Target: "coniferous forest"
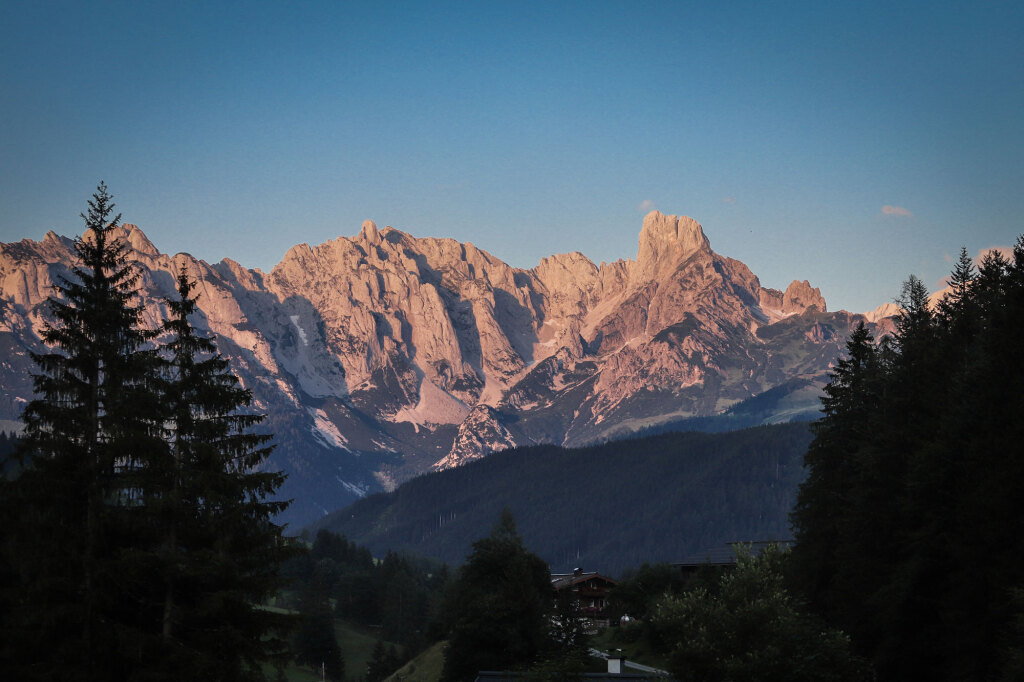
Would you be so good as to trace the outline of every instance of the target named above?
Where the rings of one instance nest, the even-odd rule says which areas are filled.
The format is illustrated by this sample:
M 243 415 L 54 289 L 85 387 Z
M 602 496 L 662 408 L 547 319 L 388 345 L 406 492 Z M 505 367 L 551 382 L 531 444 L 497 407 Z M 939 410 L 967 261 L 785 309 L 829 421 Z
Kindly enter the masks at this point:
M 913 276 L 905 283 L 899 302 L 903 310 L 893 335 L 876 341 L 861 327 L 848 340 L 848 355 L 837 364 L 823 400 L 824 409 L 806 458 L 808 474 L 792 517 L 796 540 L 791 577 L 825 619 L 849 633 L 856 648 L 873 663 L 881 679 L 979 680 L 1024 678 L 1024 453 L 1024 368 L 1020 353 L 1024 329 L 1024 238 L 1018 239 L 1011 262 L 992 250 L 976 270 L 964 249 L 950 279 L 949 291 L 937 306 L 929 307 L 926 288 Z
M 25 426 L 2 484 L 2 575 L 0 579 L 0 654 L 6 679 L 114 680 L 263 679 L 263 666 L 280 660 L 288 651 L 283 634 L 291 618 L 257 606 L 281 587 L 277 567 L 291 552 L 273 518 L 287 504 L 269 500 L 283 479 L 280 474 L 257 470 L 269 453 L 268 437 L 250 430 L 263 418 L 247 410 L 249 399 L 210 340 L 196 334 L 188 319 L 195 309 L 189 272 L 178 274 L 178 298 L 167 301 L 169 317 L 160 330 L 144 330 L 134 293 L 139 274 L 111 233 L 120 219 L 102 182 L 88 204 L 83 235 L 75 243 L 80 262 L 69 279 L 59 281 L 42 334 L 51 351 L 36 355 L 35 398 L 23 412 Z

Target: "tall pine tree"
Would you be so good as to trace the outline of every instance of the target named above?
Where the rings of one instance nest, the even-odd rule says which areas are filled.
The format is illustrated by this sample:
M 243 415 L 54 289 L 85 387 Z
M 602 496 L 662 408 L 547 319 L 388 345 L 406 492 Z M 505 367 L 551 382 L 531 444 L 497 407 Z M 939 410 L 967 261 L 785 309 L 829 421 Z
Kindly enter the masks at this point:
M 149 496 L 161 538 L 162 593 L 160 627 L 168 680 L 194 675 L 206 679 L 262 679 L 261 663 L 268 660 L 282 661 L 288 647 L 280 636 L 288 620 L 257 606 L 281 587 L 277 568 L 290 552 L 273 517 L 287 506 L 287 502 L 270 500 L 285 477 L 278 472 L 259 471 L 272 449 L 267 444 L 271 437 L 250 431 L 264 418 L 247 410 L 252 395 L 238 383 L 212 339 L 198 334 L 190 319 L 197 311 L 193 282 L 180 262 L 176 298 L 167 300 L 170 316 L 163 326 L 165 371 L 160 393 L 167 415 L 169 454 L 149 479 L 154 483 Z
M 19 454 L 26 469 L 7 492 L 6 509 L 18 515 L 15 523 L 18 601 L 5 642 L 18 671 L 31 676 L 71 679 L 122 679 L 139 663 L 142 634 L 136 627 L 138 612 L 121 586 L 121 567 L 137 542 L 138 475 L 164 449 L 158 402 L 154 393 L 155 355 L 147 346 L 153 335 L 140 328 L 141 310 L 134 297 L 139 274 L 127 257 L 125 244 L 117 238 L 119 216 L 112 217 L 115 204 L 102 182 L 88 204 L 83 235 L 74 242 L 79 262 L 69 278 L 60 278 L 48 303 L 49 318 L 40 333 L 51 352 L 32 355 L 40 370 L 33 378 L 37 398 L 28 404 L 23 415 L 25 429 Z
M 800 490 L 791 519 L 800 541 L 794 553 L 793 574 L 811 599 L 834 610 L 844 610 L 852 606 L 844 599 L 850 592 L 846 582 L 871 577 L 863 575 L 860 569 L 864 559 L 862 539 L 871 532 L 863 529 L 870 521 L 872 510 L 858 509 L 865 503 L 861 485 L 870 473 L 872 453 L 868 441 L 873 415 L 879 403 L 879 352 L 869 331 L 860 323 L 848 340 L 846 357 L 838 359 L 822 398 L 823 417 L 813 425 L 815 437 L 805 457 L 808 475 Z M 836 586 L 842 584 L 846 589 L 837 591 Z

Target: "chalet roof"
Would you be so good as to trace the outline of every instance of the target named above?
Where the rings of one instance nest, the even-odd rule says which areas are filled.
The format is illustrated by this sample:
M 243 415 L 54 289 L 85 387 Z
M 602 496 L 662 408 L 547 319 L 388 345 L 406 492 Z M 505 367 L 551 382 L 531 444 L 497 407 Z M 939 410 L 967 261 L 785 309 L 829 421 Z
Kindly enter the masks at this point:
M 576 571 L 576 572 L 564 574 L 551 574 L 551 583 L 555 590 L 559 590 L 596 578 L 604 581 L 613 586 L 617 584 L 615 580 L 602 575 L 595 571 L 589 572 Z
M 683 561 L 672 564 L 684 568 L 706 565 L 717 566 L 735 565 L 737 561 L 737 553 L 740 548 L 746 548 L 752 556 L 758 556 L 771 545 L 778 545 L 786 548 L 793 544 L 794 540 L 764 540 L 760 541 L 732 542 L 689 555 Z

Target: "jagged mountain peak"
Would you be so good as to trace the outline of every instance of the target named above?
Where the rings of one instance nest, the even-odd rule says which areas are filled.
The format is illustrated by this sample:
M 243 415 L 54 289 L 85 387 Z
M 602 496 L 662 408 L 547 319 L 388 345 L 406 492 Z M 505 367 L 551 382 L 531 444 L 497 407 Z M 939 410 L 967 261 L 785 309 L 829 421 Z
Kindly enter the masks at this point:
M 451 452 L 433 465 L 433 469 L 438 471 L 456 467 L 494 452 L 517 446 L 517 440 L 501 421 L 500 413 L 490 406 L 481 403 L 474 407 L 460 425 Z
M 594 289 L 597 284 L 600 272 L 598 267 L 584 255 L 578 251 L 569 253 L 552 255 L 541 259 L 540 263 L 529 271 L 531 275 L 535 277 L 550 291 L 572 291 L 574 295 L 578 293 L 582 295 Z
M 69 248 L 73 245 L 73 241 L 66 237 L 61 236 L 52 230 L 49 230 L 41 243 L 42 246 L 50 248 Z M 31 240 L 22 240 L 27 242 Z
M 841 348 L 845 316 L 828 317 L 821 293 L 805 281 L 794 281 L 784 292 L 762 288 L 745 264 L 716 254 L 696 219 L 653 212 L 644 217 L 636 259 L 596 265 L 578 251 L 548 256 L 532 269 L 515 268 L 470 243 L 447 238 L 419 237 L 366 220 L 357 233 L 316 245 L 296 244 L 267 275 L 226 258 L 213 266 L 184 254 L 162 255 L 138 227 L 125 223 L 114 236 L 127 242 L 142 271 L 140 296 L 146 324 L 157 325 L 164 317 L 176 274 L 187 266 L 198 281 L 198 324 L 213 333 L 245 386 L 253 390 L 256 408 L 270 415 L 268 427 L 282 435 L 275 458 L 291 476 L 286 495 L 305 500 L 294 508 L 295 519 L 337 507 L 356 496 L 431 469 L 453 466 L 515 443 L 581 444 L 680 417 L 711 415 L 800 375 L 822 377 Z M 16 419 L 31 392 L 29 351 L 42 348 L 35 330 L 53 282 L 75 262 L 72 241 L 50 233 L 44 241 L 0 245 L 0 380 L 0 419 Z
M 645 238 L 656 240 L 679 242 L 692 251 L 708 245 L 700 223 L 691 217 L 683 215 L 670 215 L 664 214 L 657 210 L 653 210 L 644 217 L 641 232 L 641 241 Z
M 862 313 L 867 322 L 877 322 L 887 318 L 892 318 L 897 316 L 903 311 L 897 303 L 887 302 L 879 306 L 873 310 Z

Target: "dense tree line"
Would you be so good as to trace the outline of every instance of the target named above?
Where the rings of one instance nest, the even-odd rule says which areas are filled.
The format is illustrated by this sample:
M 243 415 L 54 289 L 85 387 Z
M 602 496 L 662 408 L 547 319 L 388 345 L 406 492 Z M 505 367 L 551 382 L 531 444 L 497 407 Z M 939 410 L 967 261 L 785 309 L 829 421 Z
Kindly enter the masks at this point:
M 319 670 L 322 664 L 329 679 L 364 676 L 370 682 L 380 682 L 427 645 L 446 639 L 444 680 L 473 679 L 479 670 L 520 670 L 547 677 L 585 670 L 590 664 L 584 625 L 570 594 L 559 596 L 552 590 L 548 565 L 524 546 L 512 515 L 505 509 L 489 536 L 476 540 L 463 565 L 451 576 L 445 564 L 389 552 L 383 559 L 374 559 L 368 550 L 323 528 L 318 532 L 308 554 L 290 560 L 283 569 L 289 583 L 287 593 L 304 616 L 294 644 L 298 662 Z M 333 634 L 335 618 L 376 631 L 380 635 L 366 671 L 348 670 Z
M 416 557 L 389 552 L 381 559 L 374 558 L 371 551 L 325 529 L 317 531 L 309 552 L 290 561 L 283 567 L 283 574 L 289 582 L 288 591 L 295 595 L 299 604 L 313 595 L 312 601 L 330 602 L 332 616 L 356 625 L 374 629 L 383 641 L 399 644 L 410 655 L 431 641 L 430 627 L 436 617 L 442 595 L 449 579 L 449 570 L 444 564 Z
M 646 621 L 653 612 L 658 600 L 666 595 L 679 595 L 705 579 L 704 570 L 697 576 L 686 576 L 678 567 L 665 562 L 653 563 L 644 563 L 639 567 L 628 569 L 622 573 L 614 589 L 610 592 L 608 603 L 610 617 L 613 622 L 636 620 L 642 622 Z M 708 566 L 707 571 L 717 578 L 720 570 Z
M 322 575 L 312 575 L 309 582 L 304 585 L 298 605 L 301 614 L 301 623 L 295 636 L 294 645 L 296 664 L 307 666 L 333 682 L 341 682 L 345 679 L 346 669 L 345 661 L 338 642 L 334 614 L 327 586 Z
M 404 661 L 393 644 L 385 646 L 383 641 L 377 639 L 368 664 L 365 678 L 366 682 L 381 682 L 401 667 Z
M 145 329 L 135 291 L 140 273 L 127 257 L 125 244 L 115 238 L 119 217 L 104 184 L 89 202 L 83 235 L 74 242 L 79 262 L 69 278 L 58 281 L 41 334 L 50 351 L 32 355 L 40 371 L 33 377 L 36 396 L 24 411 L 25 430 L 13 455 L 18 473 L 0 482 L 3 581 L 0 590 L 0 658 L 5 679 L 120 680 L 194 679 L 229 680 L 263 679 L 264 663 L 286 655 L 285 641 L 274 634 L 285 625 L 285 617 L 257 607 L 279 588 L 276 567 L 290 552 L 272 518 L 287 504 L 269 500 L 283 479 L 279 473 L 257 471 L 269 453 L 268 436 L 250 432 L 262 417 L 247 410 L 250 399 L 210 340 L 196 333 L 189 320 L 196 309 L 189 273 L 180 271 L 176 297 L 167 300 L 168 319 L 160 329 Z
M 1019 354 L 1024 331 L 1024 237 L 1017 242 L 1011 261 L 991 251 L 976 270 L 964 249 L 950 280 L 950 290 L 936 306 L 929 306 L 926 288 L 913 276 L 903 286 L 895 334 L 877 341 L 862 327 L 849 338 L 847 356 L 836 365 L 823 402 L 823 417 L 814 427 L 815 437 L 806 456 L 808 478 L 801 488 L 793 517 L 796 540 L 793 568 L 794 584 L 802 586 L 817 609 L 831 622 L 850 634 L 856 647 L 874 662 L 881 679 L 1020 679 L 1022 654 L 1024 555 L 1024 449 L 1024 367 Z
M 570 595 L 557 596 L 552 587 L 547 564 L 524 546 L 512 515 L 506 509 L 489 535 L 477 540 L 462 566 L 451 576 L 446 565 L 389 552 L 383 559 L 374 559 L 368 550 L 323 528 L 317 534 L 309 552 L 288 562 L 283 570 L 290 583 L 285 593 L 305 615 L 294 643 L 298 661 L 319 671 L 322 665 L 328 679 L 364 678 L 369 682 L 380 682 L 427 645 L 446 640 L 444 680 L 472 680 L 480 670 L 517 670 L 549 679 L 562 679 L 561 675 L 582 671 L 593 665 L 587 654 L 583 622 Z M 378 632 L 379 637 L 366 670 L 350 670 L 338 649 L 334 631 L 335 618 Z
M 811 437 L 807 423 L 759 427 L 725 434 L 672 433 L 570 450 L 551 445 L 515 448 L 457 468 L 412 479 L 391 493 L 369 496 L 316 524 L 342 534 L 378 553 L 399 549 L 457 564 L 466 556 L 473 540 L 488 534 L 491 522 L 507 506 L 514 514 L 525 542 L 558 572 L 580 566 L 612 575 L 644 561 L 678 560 L 690 554 L 734 540 L 788 539 L 789 516 L 803 472 L 802 458 Z

